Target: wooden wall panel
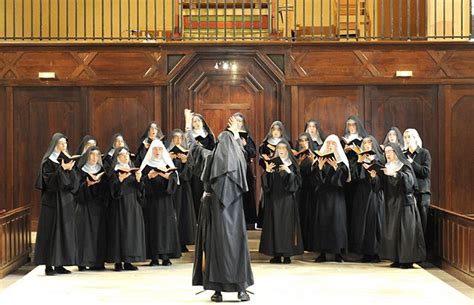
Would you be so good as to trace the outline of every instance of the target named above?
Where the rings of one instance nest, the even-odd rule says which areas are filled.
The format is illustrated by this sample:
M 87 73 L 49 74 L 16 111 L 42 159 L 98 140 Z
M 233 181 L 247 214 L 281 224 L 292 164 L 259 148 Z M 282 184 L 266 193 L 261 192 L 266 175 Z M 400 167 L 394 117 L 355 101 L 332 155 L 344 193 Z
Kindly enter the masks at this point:
M 13 203 L 15 207 L 33 204 L 33 214 L 36 218 L 39 210 L 40 194 L 34 187 L 41 160 L 49 144 L 52 135 L 56 132 L 63 132 L 69 139 L 68 145 L 70 150 L 74 152 L 84 132 L 84 105 L 81 101 L 80 89 L 76 87 L 57 88 L 18 88 L 14 90 L 14 164 L 14 192 Z
M 147 126 L 150 120 L 154 120 L 154 91 L 152 87 L 130 88 L 102 87 L 90 88 L 88 99 L 89 100 L 90 132 L 97 138 L 99 146 L 104 150 L 109 144 L 110 139 L 113 134 L 118 132 L 122 133 L 130 149 L 135 152 L 137 150 L 140 138 Z
M 387 131 L 390 127 L 395 126 L 399 128 L 402 132 L 408 128 L 413 128 L 417 129 L 423 141 L 423 146 L 429 150 L 433 159 L 431 179 L 432 179 L 432 201 L 439 205 L 438 193 L 438 189 L 439 156 L 438 152 L 439 138 L 437 124 L 432 124 L 438 121 L 438 112 L 437 108 L 438 102 L 438 94 L 436 86 L 368 86 L 366 89 L 366 95 L 365 99 L 367 115 L 366 120 L 366 127 L 376 138 L 380 143 L 384 139 Z
M 0 143 L 4 143 L 0 150 L 0 171 L 6 174 L 7 162 L 7 133 L 11 131 L 9 128 L 0 128 Z M 8 175 L 0 175 L 0 210 L 7 209 L 11 209 L 10 205 L 13 203 L 7 201 L 7 183 Z M 0 121 L 7 122 L 7 110 L 6 89 L 1 87 L 0 88 Z

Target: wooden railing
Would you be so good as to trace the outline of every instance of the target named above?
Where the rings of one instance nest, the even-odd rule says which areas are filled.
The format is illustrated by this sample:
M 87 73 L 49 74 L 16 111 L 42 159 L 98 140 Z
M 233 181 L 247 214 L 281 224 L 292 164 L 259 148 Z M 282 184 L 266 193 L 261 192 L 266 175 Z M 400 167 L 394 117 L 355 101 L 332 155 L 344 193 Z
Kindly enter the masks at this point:
M 31 206 L 25 206 L 9 211 L 0 214 L 0 278 L 15 270 L 24 264 L 29 261 L 29 255 L 31 251 Z
M 463 215 L 435 206 L 430 206 L 430 219 L 428 231 L 428 250 L 434 261 L 440 267 L 471 286 L 474 286 L 474 218 L 468 215 Z

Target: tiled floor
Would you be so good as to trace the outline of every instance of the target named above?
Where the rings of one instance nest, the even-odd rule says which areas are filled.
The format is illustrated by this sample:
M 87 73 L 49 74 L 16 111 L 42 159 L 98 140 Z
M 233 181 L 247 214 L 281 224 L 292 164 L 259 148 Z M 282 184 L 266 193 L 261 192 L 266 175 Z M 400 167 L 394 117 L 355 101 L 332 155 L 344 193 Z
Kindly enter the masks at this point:
M 256 294 L 251 296 L 252 304 L 357 304 L 372 305 L 379 304 L 390 305 L 427 304 L 434 305 L 449 304 L 456 305 L 473 304 L 474 290 L 437 268 L 404 270 L 389 268 L 388 263 L 368 264 L 346 263 L 342 264 L 332 263 L 316 264 L 311 262 L 295 261 L 290 265 L 273 265 L 263 262 L 252 264 L 256 284 L 248 289 Z M 172 267 L 142 267 L 137 272 L 77 272 L 75 267 L 69 268 L 75 272 L 69 275 L 45 277 L 43 266 L 36 268 L 25 276 L 21 275 L 28 271 L 28 266 L 23 267 L 18 273 L 8 276 L 0 281 L 0 304 L 61 304 L 65 305 L 80 304 L 84 305 L 101 304 L 192 304 L 209 303 L 210 292 L 194 295 L 202 289 L 191 285 L 192 263 L 176 261 Z M 224 300 L 236 301 L 236 294 L 224 294 Z

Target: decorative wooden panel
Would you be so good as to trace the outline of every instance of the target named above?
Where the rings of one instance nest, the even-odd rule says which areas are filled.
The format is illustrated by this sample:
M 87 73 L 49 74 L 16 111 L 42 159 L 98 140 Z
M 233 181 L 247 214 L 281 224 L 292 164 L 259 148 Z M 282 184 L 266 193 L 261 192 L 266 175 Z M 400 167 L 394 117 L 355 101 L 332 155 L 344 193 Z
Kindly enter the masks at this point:
M 474 86 L 447 86 L 444 92 L 444 118 L 442 128 L 445 130 L 444 135 L 444 152 L 445 172 L 445 200 L 446 208 L 464 214 L 474 214 L 474 207 L 473 203 L 474 193 L 474 189 L 472 179 L 474 159 L 474 137 L 470 125 L 474 111 Z
M 366 89 L 366 96 L 365 100 L 367 113 L 366 124 L 378 141 L 383 141 L 387 131 L 390 127 L 395 126 L 399 128 L 402 132 L 408 128 L 413 128 L 417 129 L 423 141 L 423 146 L 429 150 L 433 159 L 431 172 L 432 188 L 432 201 L 438 204 L 438 187 L 439 157 L 438 150 L 439 140 L 437 124 L 432 124 L 438 121 L 437 99 L 437 88 L 434 86 L 368 86 Z
M 154 95 L 153 88 L 148 87 L 136 88 L 90 88 L 89 93 L 90 133 L 97 138 L 99 146 L 104 150 L 109 144 L 110 139 L 113 134 L 120 131 L 124 136 L 125 140 L 132 151 L 136 151 L 141 136 L 148 125 L 149 121 L 154 120 Z
M 14 167 L 14 192 L 13 203 L 15 207 L 30 204 L 34 205 L 32 213 L 35 219 L 39 213 L 40 192 L 35 189 L 35 184 L 41 160 L 50 142 L 52 135 L 56 132 L 63 132 L 69 139 L 68 148 L 74 153 L 84 131 L 85 112 L 84 108 L 85 104 L 81 102 L 80 88 L 75 87 L 51 88 L 19 88 L 14 90 L 14 137 L 13 141 L 14 153 L 13 163 Z
M 7 174 L 7 160 L 8 156 L 7 151 L 7 137 L 8 127 L 0 129 L 0 143 L 4 143 L 0 150 L 0 171 Z M 7 209 L 11 209 L 12 202 L 7 202 L 7 182 L 9 178 L 9 175 L 5 174 L 0 176 L 0 210 Z M 0 121 L 7 122 L 7 118 L 8 112 L 7 113 L 6 88 L 0 88 Z

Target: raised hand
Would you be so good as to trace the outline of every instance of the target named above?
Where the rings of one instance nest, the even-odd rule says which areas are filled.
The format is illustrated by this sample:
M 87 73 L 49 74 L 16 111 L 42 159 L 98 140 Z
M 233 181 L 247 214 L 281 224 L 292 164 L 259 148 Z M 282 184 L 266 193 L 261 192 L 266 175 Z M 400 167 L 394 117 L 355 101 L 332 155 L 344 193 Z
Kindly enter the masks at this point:
M 265 160 L 266 170 L 268 172 L 273 172 L 273 171 L 276 166 L 273 162 L 266 162 Z

